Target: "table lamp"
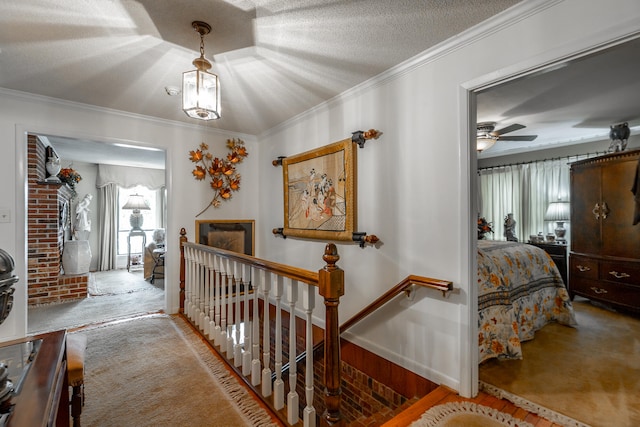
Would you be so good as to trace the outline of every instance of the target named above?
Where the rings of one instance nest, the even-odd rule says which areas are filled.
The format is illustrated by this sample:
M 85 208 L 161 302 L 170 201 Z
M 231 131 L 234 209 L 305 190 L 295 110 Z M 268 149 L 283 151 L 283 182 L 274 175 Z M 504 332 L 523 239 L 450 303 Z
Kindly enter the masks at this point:
M 143 210 L 150 210 L 149 206 L 142 195 L 134 194 L 129 196 L 128 200 L 122 208 L 128 210 L 133 210 L 133 211 L 130 217 L 130 224 L 132 228 L 131 232 L 132 231 L 142 231 L 141 227 L 143 223 L 143 216 L 140 211 Z
M 556 237 L 556 241 L 560 243 L 566 244 L 565 236 L 566 230 L 564 227 L 564 222 L 569 221 L 570 217 L 570 206 L 569 202 L 563 201 L 550 202 L 544 218 L 545 221 L 552 221 L 556 222 L 556 229 L 554 230 Z

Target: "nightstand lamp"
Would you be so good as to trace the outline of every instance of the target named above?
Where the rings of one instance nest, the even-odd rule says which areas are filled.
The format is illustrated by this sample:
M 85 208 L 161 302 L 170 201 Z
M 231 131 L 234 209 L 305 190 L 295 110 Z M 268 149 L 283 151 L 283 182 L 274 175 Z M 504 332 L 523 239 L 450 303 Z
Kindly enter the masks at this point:
M 563 201 L 558 201 L 550 203 L 544 218 L 545 221 L 552 221 L 556 222 L 555 234 L 557 243 L 566 244 L 565 238 L 566 230 L 563 223 L 569 221 L 570 217 L 570 207 L 569 202 Z

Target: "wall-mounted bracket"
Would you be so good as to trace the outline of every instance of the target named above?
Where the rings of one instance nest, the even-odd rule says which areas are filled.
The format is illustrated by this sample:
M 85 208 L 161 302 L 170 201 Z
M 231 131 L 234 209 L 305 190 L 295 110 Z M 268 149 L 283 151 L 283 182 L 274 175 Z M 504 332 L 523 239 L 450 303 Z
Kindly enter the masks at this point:
M 278 166 L 282 166 L 283 159 L 287 158 L 285 157 L 287 156 L 278 156 L 278 158 L 272 161 L 273 166 L 277 167 Z
M 282 238 L 286 239 L 286 235 L 284 233 L 284 228 L 274 228 L 272 231 L 273 234 L 277 237 L 277 236 L 281 236 Z
M 372 244 L 373 245 L 379 241 L 378 237 L 374 235 L 367 235 L 366 232 L 353 232 L 352 237 L 352 241 L 359 243 L 360 248 L 364 248 L 366 243 Z
M 364 148 L 366 141 L 370 139 L 378 139 L 382 132 L 372 129 L 366 131 L 358 131 L 352 132 L 352 142 L 357 143 L 360 148 Z

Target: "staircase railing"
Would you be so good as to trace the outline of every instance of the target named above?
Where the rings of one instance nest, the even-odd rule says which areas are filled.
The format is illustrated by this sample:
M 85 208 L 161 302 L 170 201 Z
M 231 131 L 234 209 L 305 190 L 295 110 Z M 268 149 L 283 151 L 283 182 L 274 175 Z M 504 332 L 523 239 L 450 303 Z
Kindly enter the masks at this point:
M 272 408 L 281 420 L 289 425 L 315 426 L 317 421 L 324 425 L 342 425 L 342 417 L 340 412 L 341 394 L 339 328 L 338 309 L 340 298 L 344 293 L 344 273 L 336 264 L 339 258 L 335 244 L 327 244 L 323 256 L 326 265 L 317 272 L 292 267 L 213 247 L 187 242 L 186 231 L 182 228 L 180 243 L 180 308 L 185 317 L 200 331 L 231 366 L 268 406 Z M 324 399 L 319 405 L 315 395 L 313 348 L 321 339 L 326 343 L 324 351 Z M 312 319 L 315 306 L 315 286 L 324 299 L 325 311 L 324 337 L 315 337 Z M 295 361 L 297 354 L 307 354 L 302 367 L 288 361 Z M 321 417 L 316 416 L 316 406 L 322 406 L 324 410 Z M 288 378 L 288 392 L 285 397 L 285 371 Z M 295 313 L 303 313 L 301 322 Z M 304 333 L 298 333 L 299 326 L 304 328 Z M 289 366 L 287 372 L 283 368 L 285 362 Z
M 414 286 L 419 286 L 438 290 L 443 292 L 443 295 L 453 290 L 453 283 L 449 281 L 419 276 L 414 275 L 410 275 L 377 299 L 371 303 L 339 327 L 341 333 L 345 331 L 372 313 L 403 292 L 409 294 Z

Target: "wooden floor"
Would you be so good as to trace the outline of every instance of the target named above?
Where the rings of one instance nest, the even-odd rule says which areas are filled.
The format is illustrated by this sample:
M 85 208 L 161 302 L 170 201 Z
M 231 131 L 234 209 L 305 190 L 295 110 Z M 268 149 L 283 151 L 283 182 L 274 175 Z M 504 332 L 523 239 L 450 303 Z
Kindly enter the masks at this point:
M 490 407 L 505 413 L 509 414 L 515 418 L 523 420 L 537 427 L 562 427 L 562 425 L 550 422 L 550 421 L 516 406 L 507 400 L 497 398 L 481 391 L 475 399 L 469 399 L 461 397 L 454 391 L 444 386 L 440 386 L 406 410 L 391 420 L 382 425 L 385 427 L 402 427 L 407 426 L 418 419 L 425 411 L 434 406 L 446 403 L 467 401 Z

